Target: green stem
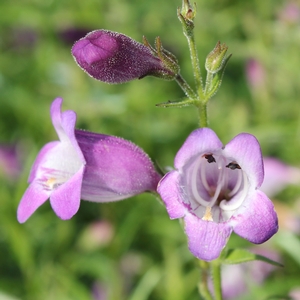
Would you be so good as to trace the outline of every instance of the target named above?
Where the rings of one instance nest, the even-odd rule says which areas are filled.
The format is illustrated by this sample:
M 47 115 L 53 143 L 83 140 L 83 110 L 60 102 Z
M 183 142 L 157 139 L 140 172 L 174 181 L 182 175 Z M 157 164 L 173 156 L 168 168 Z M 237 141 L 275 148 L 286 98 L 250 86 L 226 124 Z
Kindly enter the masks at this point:
M 195 43 L 194 34 L 194 27 L 193 20 L 187 19 L 182 15 L 180 11 L 178 11 L 178 16 L 181 23 L 182 24 L 183 32 L 187 40 L 190 53 L 193 71 L 195 81 L 196 89 L 196 90 L 200 91 L 199 93 L 200 99 L 202 99 L 203 91 L 203 85 L 200 67 L 199 62 L 198 55 Z
M 207 105 L 206 103 L 198 102 L 198 110 L 199 120 L 199 124 L 200 128 L 205 127 L 209 126 L 208 125 L 207 114 Z
M 198 287 L 200 295 L 206 300 L 213 300 L 213 298 L 208 288 L 209 270 L 209 263 L 201 260 L 200 259 L 199 263 L 201 271 L 201 279 L 199 284 Z
M 211 262 L 211 266 L 213 282 L 215 298 L 217 300 L 222 300 L 222 296 L 221 281 L 221 266 L 219 260 L 218 260 Z
M 195 43 L 193 31 L 191 30 L 185 34 L 185 35 L 187 39 L 190 53 L 192 65 L 195 80 L 196 88 L 197 90 L 201 91 L 199 96 L 202 98 L 203 92 L 203 85 L 200 67 L 199 62 L 198 55 Z
M 206 80 L 205 85 L 204 94 L 206 97 L 209 91 L 208 90 L 209 87 L 210 89 L 213 78 L 213 73 L 209 72 L 207 72 Z
M 176 78 L 175 79 L 178 84 L 184 92 L 189 99 L 196 99 L 197 97 L 197 96 L 193 90 L 180 74 L 177 74 Z

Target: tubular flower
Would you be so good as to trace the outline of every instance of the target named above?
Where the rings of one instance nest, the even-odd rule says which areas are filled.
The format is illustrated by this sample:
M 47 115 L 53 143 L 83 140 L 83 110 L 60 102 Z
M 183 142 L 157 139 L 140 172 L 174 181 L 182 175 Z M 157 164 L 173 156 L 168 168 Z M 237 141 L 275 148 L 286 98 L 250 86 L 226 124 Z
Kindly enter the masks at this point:
M 171 219 L 184 218 L 186 234 L 188 238 L 189 248 L 193 255 L 200 259 L 209 261 L 217 258 L 225 246 L 232 231 L 253 243 L 259 244 L 264 242 L 277 232 L 278 228 L 277 216 L 272 203 L 264 193 L 258 190 L 263 181 L 264 173 L 262 157 L 259 144 L 254 136 L 244 133 L 238 135 L 224 147 L 215 132 L 208 128 L 202 128 L 192 132 L 176 155 L 174 164 L 176 169 L 168 173 L 163 177 L 158 186 L 158 192 L 165 204 L 169 215 Z
M 17 211 L 17 218 L 20 223 L 25 222 L 34 212 L 40 206 L 49 198 L 54 212 L 62 219 L 69 219 L 78 211 L 80 204 L 80 199 L 96 202 L 107 202 L 121 200 L 146 191 L 155 191 L 160 178 L 148 156 L 137 146 L 129 141 L 116 137 L 79 130 L 75 130 L 76 115 L 74 111 L 61 112 L 62 99 L 58 98 L 53 101 L 51 108 L 51 116 L 54 127 L 60 140 L 47 143 L 40 151 L 34 163 L 28 180 L 30 184 L 22 198 Z
M 149 75 L 167 79 L 173 79 L 176 75 L 170 66 L 164 63 L 162 59 L 153 54 L 152 49 L 138 42 L 123 34 L 107 30 L 95 30 L 86 35 L 85 37 L 76 42 L 72 48 L 72 55 L 79 66 L 92 77 L 98 80 L 108 83 L 122 83 Z

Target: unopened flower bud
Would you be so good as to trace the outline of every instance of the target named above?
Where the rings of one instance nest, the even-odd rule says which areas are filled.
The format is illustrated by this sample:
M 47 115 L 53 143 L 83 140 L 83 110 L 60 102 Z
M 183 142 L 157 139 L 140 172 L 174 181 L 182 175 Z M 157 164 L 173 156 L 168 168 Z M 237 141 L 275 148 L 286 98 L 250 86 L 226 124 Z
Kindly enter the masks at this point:
M 106 30 L 94 30 L 75 43 L 72 49 L 72 53 L 77 64 L 88 74 L 98 80 L 108 83 L 123 83 L 135 79 L 144 77 L 150 75 L 166 79 L 174 79 L 177 74 L 164 63 L 161 58 L 153 54 L 150 48 L 138 42 L 123 34 Z
M 196 7 L 194 7 L 191 5 L 189 0 L 183 0 L 181 10 L 179 10 L 180 14 L 186 19 L 191 21 L 195 18 L 196 12 Z
M 208 55 L 206 59 L 205 66 L 206 70 L 211 73 L 213 73 L 213 74 L 218 72 L 222 69 L 226 62 L 226 55 L 228 48 L 225 43 L 221 44 L 220 42 L 218 42 L 215 47 Z

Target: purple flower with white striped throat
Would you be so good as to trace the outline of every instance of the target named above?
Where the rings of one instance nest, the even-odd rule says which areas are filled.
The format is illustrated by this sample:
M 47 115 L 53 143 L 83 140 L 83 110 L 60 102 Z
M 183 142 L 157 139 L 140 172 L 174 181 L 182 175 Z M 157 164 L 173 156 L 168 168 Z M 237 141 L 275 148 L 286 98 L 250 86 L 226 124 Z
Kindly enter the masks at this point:
M 20 223 L 24 222 L 49 198 L 52 207 L 57 216 L 64 220 L 69 219 L 78 211 L 80 204 L 80 199 L 96 202 L 108 202 L 120 200 L 148 191 L 155 191 L 161 177 L 156 171 L 151 161 L 145 152 L 133 143 L 122 138 L 75 129 L 76 115 L 74 111 L 67 111 L 61 112 L 62 99 L 58 98 L 53 101 L 51 108 L 51 116 L 54 127 L 60 140 L 51 142 L 43 147 L 36 158 L 29 177 L 30 184 L 22 198 L 17 211 L 17 218 Z
M 224 146 L 212 129 L 205 128 L 195 130 L 191 133 L 175 157 L 175 169 L 165 175 L 158 185 L 158 192 L 165 204 L 169 215 L 171 219 L 184 218 L 186 234 L 188 238 L 189 248 L 193 255 L 200 259 L 208 261 L 218 258 L 233 230 L 237 234 L 255 244 L 259 244 L 264 242 L 277 232 L 278 228 L 277 216 L 272 203 L 264 193 L 258 190 L 263 181 L 264 173 L 261 151 L 257 140 L 252 134 L 241 133 Z

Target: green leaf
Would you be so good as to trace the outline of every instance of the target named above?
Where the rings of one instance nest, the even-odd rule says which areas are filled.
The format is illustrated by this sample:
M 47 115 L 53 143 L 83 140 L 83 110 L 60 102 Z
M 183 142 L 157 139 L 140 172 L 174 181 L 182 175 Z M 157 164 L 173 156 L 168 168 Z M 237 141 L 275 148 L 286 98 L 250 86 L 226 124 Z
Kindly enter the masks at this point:
M 160 103 L 156 104 L 156 107 L 165 107 L 163 108 L 172 107 L 179 107 L 179 108 L 192 105 L 195 105 L 196 101 L 197 100 L 185 98 L 183 100 L 177 101 L 172 101 L 170 100 L 167 102 Z
M 223 262 L 225 264 L 236 264 L 257 260 L 262 261 L 278 267 L 283 267 L 283 265 L 279 263 L 261 255 L 258 255 L 253 253 L 248 250 L 244 249 L 229 249 L 225 255 Z

